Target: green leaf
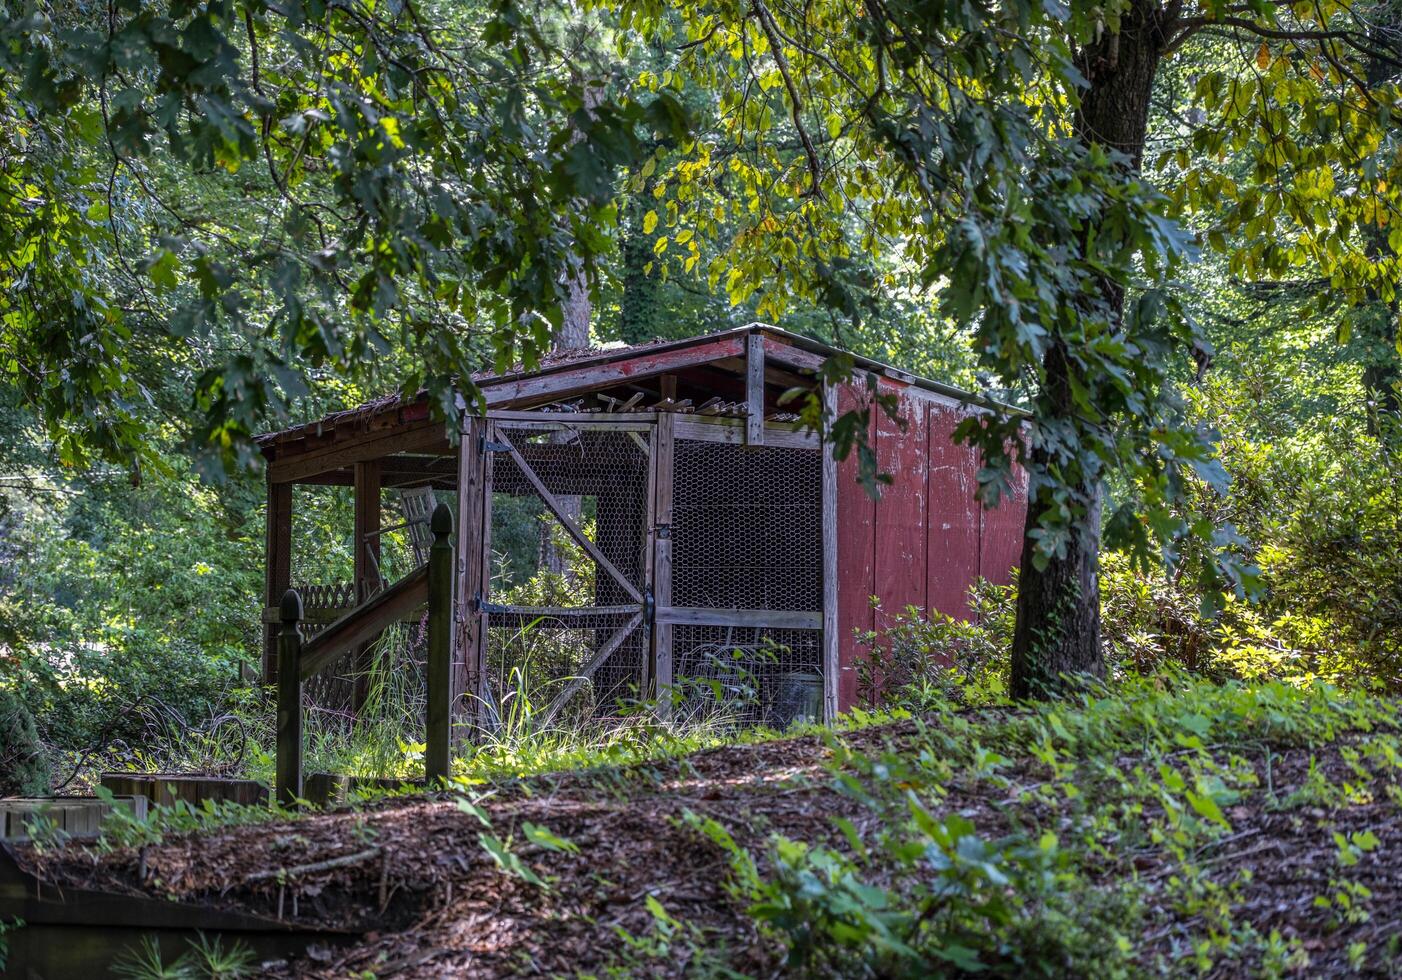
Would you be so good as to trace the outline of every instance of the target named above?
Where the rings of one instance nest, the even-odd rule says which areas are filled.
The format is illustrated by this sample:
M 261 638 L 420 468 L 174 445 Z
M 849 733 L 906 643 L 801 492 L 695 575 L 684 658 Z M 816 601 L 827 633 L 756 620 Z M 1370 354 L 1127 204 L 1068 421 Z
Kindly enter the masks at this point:
M 574 854 L 579 852 L 578 846 L 566 839 L 556 835 L 547 828 L 524 820 L 522 827 L 523 833 L 533 843 L 552 851 Z

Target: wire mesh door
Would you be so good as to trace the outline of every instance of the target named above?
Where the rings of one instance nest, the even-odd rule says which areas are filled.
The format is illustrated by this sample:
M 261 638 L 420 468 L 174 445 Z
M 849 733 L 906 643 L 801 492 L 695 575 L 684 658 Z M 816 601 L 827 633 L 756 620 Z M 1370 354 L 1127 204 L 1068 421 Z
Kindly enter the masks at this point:
M 649 657 L 653 424 L 647 423 L 515 421 L 488 421 L 483 451 L 489 455 L 488 506 L 483 598 L 484 676 L 480 690 L 485 727 L 568 724 L 619 712 L 647 690 Z
M 798 720 L 820 721 L 823 717 L 822 634 L 823 552 L 821 508 L 822 456 L 818 449 L 738 445 L 730 441 L 676 440 L 671 498 L 670 573 L 665 601 L 659 598 L 658 621 L 667 637 L 681 712 L 716 715 L 742 723 L 763 723 L 781 727 Z

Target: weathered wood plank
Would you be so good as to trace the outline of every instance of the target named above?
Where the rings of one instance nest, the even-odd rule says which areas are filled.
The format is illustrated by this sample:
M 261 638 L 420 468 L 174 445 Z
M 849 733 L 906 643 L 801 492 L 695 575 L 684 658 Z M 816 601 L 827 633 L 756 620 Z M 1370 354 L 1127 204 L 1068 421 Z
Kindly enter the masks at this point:
M 594 390 L 674 372 L 681 368 L 741 354 L 744 348 L 743 336 L 734 334 L 722 336 L 710 341 L 641 352 L 630 352 L 627 357 L 589 359 L 539 373 L 485 382 L 483 387 L 489 408 L 523 408 L 533 402 L 553 401 Z
M 614 431 L 623 430 L 643 431 L 649 428 L 656 418 L 656 412 L 562 412 L 533 410 L 490 410 L 486 417 L 491 421 L 513 422 L 513 427 L 523 427 L 515 423 L 529 423 L 560 428 L 583 429 L 600 428 Z
M 823 624 L 822 611 L 800 611 L 707 607 L 680 607 L 659 605 L 656 612 L 657 622 L 673 625 L 754 627 L 776 629 L 821 629 Z
M 738 445 L 745 443 L 748 420 L 718 416 L 697 416 L 677 415 L 675 426 L 675 438 L 693 441 L 711 441 Z M 791 423 L 765 422 L 764 444 L 777 447 L 817 450 L 820 446 L 820 438 L 816 433 L 804 430 Z
M 763 344 L 766 357 L 778 363 L 801 370 L 818 371 L 826 360 L 824 356 L 799 348 L 777 337 L 761 334 L 763 338 Z
M 926 603 L 926 492 L 928 443 L 924 405 L 906 397 L 906 388 L 881 378 L 878 382 L 879 394 L 897 398 L 899 421 L 891 419 L 883 410 L 876 413 L 876 459 L 879 472 L 892 475 L 894 482 L 883 486 L 875 517 L 875 553 L 876 567 L 874 593 L 882 600 L 874 627 L 879 631 L 886 629 L 911 606 L 924 610 Z
M 822 664 L 825 722 L 832 723 L 839 713 L 838 680 L 840 667 L 838 614 L 839 596 L 838 565 L 838 466 L 832 442 L 825 440 L 821 450 L 823 454 L 821 498 L 823 607 L 822 612 Z M 826 385 L 823 392 L 825 423 L 829 431 L 836 418 L 836 392 Z
M 271 483 L 267 484 L 267 504 L 265 537 L 265 606 L 275 607 L 291 584 L 291 561 L 292 485 Z M 275 683 L 277 667 L 277 624 L 269 623 L 264 628 L 263 683 L 268 684 Z
M 857 703 L 857 674 L 854 667 L 859 652 L 856 635 L 869 633 L 873 625 L 873 611 L 869 599 L 875 589 L 875 504 L 859 481 L 857 452 L 852 452 L 838 465 L 838 563 L 842 576 L 838 600 L 839 673 L 838 684 L 840 710 L 847 710 Z M 865 398 L 864 394 L 851 384 L 844 384 L 837 387 L 837 409 L 839 414 L 862 409 Z M 872 419 L 867 434 L 869 440 L 875 440 L 875 425 Z
M 672 594 L 672 540 L 675 433 L 676 415 L 666 414 L 660 417 L 654 435 L 654 450 L 652 459 L 653 503 L 653 595 L 655 605 L 670 605 Z M 673 678 L 673 630 L 670 624 L 655 621 L 652 640 L 652 659 L 653 691 L 664 718 L 670 710 Z
M 424 603 L 427 598 L 427 564 L 417 568 L 364 603 L 347 613 L 304 645 L 301 654 L 300 676 L 304 679 L 311 677 L 354 646 L 381 631 L 409 611 Z
M 460 716 L 472 715 L 480 704 L 480 679 L 483 668 L 482 653 L 478 640 L 481 629 L 481 614 L 475 602 L 479 590 L 483 567 L 481 558 L 484 485 L 484 456 L 480 448 L 485 422 L 469 416 L 464 421 L 458 459 L 458 532 L 456 562 L 456 591 L 457 619 L 454 644 L 453 711 Z
M 931 403 L 928 407 L 928 455 L 929 463 L 927 601 L 929 610 L 967 620 L 970 613 L 967 596 L 979 573 L 981 509 L 975 496 L 977 462 L 975 450 L 954 443 L 953 433 L 965 414 L 954 407 Z
M 1028 478 L 1025 470 L 1019 465 L 1014 465 L 1012 476 L 1012 495 L 1001 500 L 996 509 L 981 510 L 982 522 L 980 541 L 979 572 L 982 577 L 995 584 L 1006 585 L 1013 581 L 1012 570 L 1021 564 L 1027 508 Z
M 764 337 L 758 333 L 751 333 L 746 338 L 746 403 L 747 407 L 745 432 L 747 444 L 756 446 L 765 444 L 765 420 Z
M 490 600 L 492 584 L 492 556 L 491 547 L 493 528 L 493 499 L 495 476 L 495 454 L 486 452 L 479 447 L 483 477 L 482 514 L 480 527 L 481 541 L 479 555 L 478 595 L 484 601 Z M 491 621 L 488 615 L 479 615 L 478 620 L 478 630 L 475 655 L 479 669 L 476 680 L 477 686 L 475 693 L 479 710 L 486 710 L 488 690 L 487 678 L 489 626 Z M 484 440 L 494 431 L 494 424 L 484 421 L 480 430 Z
M 644 609 L 641 603 L 575 607 L 512 605 L 488 605 L 486 611 L 492 617 L 494 625 L 510 625 L 520 628 L 537 621 L 557 622 L 578 628 L 589 628 L 598 624 L 590 621 L 603 617 L 627 617 Z

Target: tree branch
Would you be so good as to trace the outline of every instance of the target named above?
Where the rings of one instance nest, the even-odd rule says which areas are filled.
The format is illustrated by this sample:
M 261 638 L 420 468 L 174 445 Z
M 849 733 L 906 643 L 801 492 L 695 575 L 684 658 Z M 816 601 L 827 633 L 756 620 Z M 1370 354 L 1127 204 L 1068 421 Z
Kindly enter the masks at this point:
M 792 120 L 804 148 L 811 180 L 810 186 L 803 196 L 821 197 L 821 164 L 814 144 L 801 119 L 802 103 L 784 54 L 778 28 L 763 0 L 755 0 L 753 10 L 769 42 L 772 53 L 790 99 Z

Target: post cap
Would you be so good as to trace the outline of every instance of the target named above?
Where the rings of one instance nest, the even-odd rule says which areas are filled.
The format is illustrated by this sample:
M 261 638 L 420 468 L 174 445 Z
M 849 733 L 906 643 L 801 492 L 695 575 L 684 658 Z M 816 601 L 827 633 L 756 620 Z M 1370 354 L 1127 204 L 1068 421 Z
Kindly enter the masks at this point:
M 446 503 L 439 502 L 431 515 L 430 528 L 435 537 L 443 538 L 452 534 L 454 521 L 452 511 Z
M 288 589 L 284 594 L 280 603 L 280 616 L 282 621 L 288 623 L 297 623 L 303 618 L 303 604 L 299 593 L 294 589 Z

